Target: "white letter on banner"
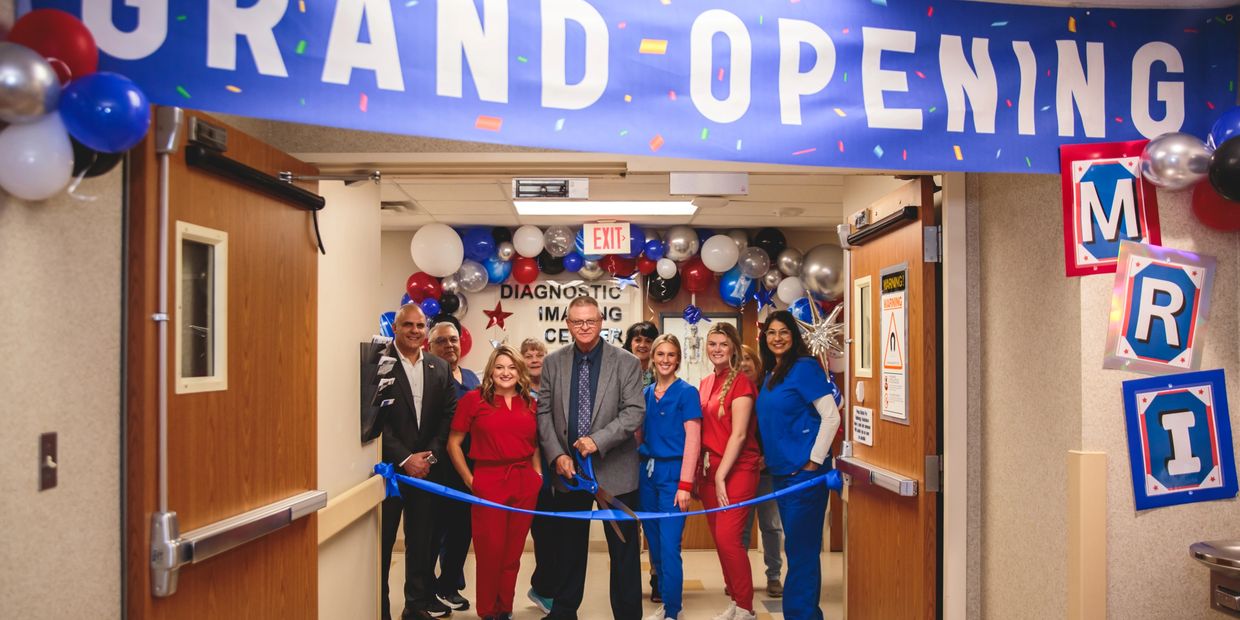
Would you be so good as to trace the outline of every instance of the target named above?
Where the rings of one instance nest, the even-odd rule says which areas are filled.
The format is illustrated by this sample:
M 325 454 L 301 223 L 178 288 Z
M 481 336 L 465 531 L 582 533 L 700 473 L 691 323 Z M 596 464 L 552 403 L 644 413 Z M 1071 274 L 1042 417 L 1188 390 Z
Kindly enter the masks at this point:
M 1131 114 L 1134 125 L 1143 136 L 1150 138 L 1166 133 L 1179 131 L 1183 124 L 1185 117 L 1184 82 L 1161 81 L 1157 83 L 1157 99 L 1166 105 L 1166 113 L 1162 121 L 1154 121 L 1150 114 L 1149 90 L 1152 65 L 1157 62 L 1163 63 L 1169 73 L 1182 73 L 1184 69 L 1182 58 L 1177 49 L 1171 45 L 1163 42 L 1151 42 L 1141 47 L 1133 57 L 1132 98 Z
M 862 68 L 863 98 L 869 127 L 878 128 L 921 130 L 923 125 L 922 110 L 914 108 L 886 108 L 883 101 L 883 92 L 908 92 L 907 76 L 904 71 L 881 70 L 881 56 L 884 51 L 911 53 L 915 51 L 916 33 L 911 31 L 863 27 L 863 51 Z
M 1180 347 L 1180 337 L 1174 315 L 1182 311 L 1185 305 L 1184 291 L 1172 282 L 1151 277 L 1143 278 L 1141 294 L 1138 303 L 1138 316 L 1135 337 L 1142 342 L 1149 342 L 1152 328 L 1152 319 L 1155 315 L 1163 322 L 1167 344 L 1171 347 Z M 1157 293 L 1166 293 L 1170 298 L 1168 305 L 1158 306 L 1153 303 Z
M 1035 135 L 1035 120 L 1034 109 L 1037 68 L 1036 58 L 1028 41 L 1013 41 L 1013 49 L 1018 61 L 1020 76 L 1020 86 L 1018 102 L 1018 133 L 1022 135 Z
M 377 88 L 395 91 L 405 91 L 390 3 L 386 0 L 340 0 L 336 5 L 327 48 L 321 80 L 328 83 L 349 85 L 353 68 L 374 70 Z M 366 20 L 369 43 L 358 41 L 363 16 Z
M 1085 136 L 1090 137 L 1106 137 L 1104 48 L 1101 42 L 1086 42 L 1086 53 L 1088 69 L 1083 69 L 1075 40 L 1058 40 L 1058 74 L 1056 104 L 1058 120 L 1058 132 L 1060 136 L 1074 136 L 1074 125 L 1073 104 L 1079 109 Z
M 1160 417 L 1161 426 L 1169 433 L 1173 457 L 1166 462 L 1168 474 L 1176 476 L 1196 473 L 1201 470 L 1201 459 L 1192 455 L 1191 439 L 1187 431 L 1195 425 L 1195 416 L 1191 411 L 1182 410 L 1163 413 Z
M 973 71 L 964 55 L 961 37 L 953 35 L 942 35 L 939 52 L 940 70 L 947 101 L 947 131 L 963 133 L 966 108 L 965 101 L 967 95 L 973 111 L 974 131 L 980 134 L 994 134 L 998 92 L 996 74 L 988 52 L 988 38 L 973 37 L 972 48 Z
M 594 7 L 582 0 L 541 0 L 542 47 L 542 107 L 574 110 L 589 107 L 601 97 L 607 87 L 609 33 L 602 17 Z M 584 74 L 580 82 L 570 85 L 566 81 L 566 23 L 569 19 L 581 25 L 585 32 L 585 47 Z
M 260 0 L 250 7 L 242 8 L 237 6 L 236 0 L 210 0 L 208 7 L 207 50 L 207 65 L 212 68 L 230 70 L 236 70 L 236 52 L 238 35 L 245 37 L 254 59 L 258 72 L 264 75 L 287 77 L 287 71 L 272 30 L 282 19 L 287 8 L 288 0 Z
M 486 30 L 472 0 L 440 0 L 438 4 L 436 90 L 438 96 L 462 97 L 462 55 L 466 56 L 480 100 L 503 103 L 508 103 L 508 0 L 484 0 Z
M 827 86 L 833 76 L 836 60 L 835 48 L 829 35 L 817 25 L 807 21 L 781 18 L 778 22 L 780 47 L 779 86 L 781 123 L 787 125 L 802 125 L 800 97 L 818 93 Z M 816 57 L 815 64 L 805 73 L 800 73 L 801 49 L 803 44 L 809 44 L 815 51 Z
M 124 4 L 138 9 L 137 26 L 131 31 L 120 31 L 112 21 L 112 2 L 97 2 L 87 1 L 82 3 L 82 20 L 93 36 L 99 49 L 110 56 L 125 60 L 135 60 L 147 57 L 160 48 L 166 39 L 168 16 L 168 0 L 125 0 Z
M 1109 218 L 1104 210 L 1094 182 L 1082 182 L 1080 186 L 1082 207 L 1080 211 L 1082 239 L 1083 243 L 1094 243 L 1093 223 L 1097 221 L 1105 240 L 1113 242 L 1117 240 L 1121 216 L 1129 236 L 1139 237 L 1137 221 L 1137 210 L 1134 192 L 1134 183 L 1127 179 L 1121 179 L 1116 182 Z
M 692 25 L 690 39 L 690 96 L 695 106 L 707 119 L 720 123 L 731 123 L 741 118 L 748 109 L 751 99 L 751 39 L 743 22 L 733 13 L 718 9 L 713 9 L 701 13 Z M 715 99 L 711 89 L 711 81 L 713 77 L 713 44 L 714 34 L 723 33 L 730 41 L 729 96 L 723 100 Z

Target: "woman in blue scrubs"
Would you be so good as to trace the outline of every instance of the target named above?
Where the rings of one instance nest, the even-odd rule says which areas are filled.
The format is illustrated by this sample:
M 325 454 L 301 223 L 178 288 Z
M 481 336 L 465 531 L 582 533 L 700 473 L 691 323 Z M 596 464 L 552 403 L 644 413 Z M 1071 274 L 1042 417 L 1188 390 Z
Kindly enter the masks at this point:
M 663 334 L 652 342 L 651 364 L 655 377 L 654 383 L 645 388 L 646 410 L 639 453 L 642 458 L 642 468 L 639 478 L 640 504 L 643 510 L 655 512 L 682 512 L 688 510 L 701 443 L 701 410 L 698 389 L 676 376 L 682 355 L 679 341 L 674 335 Z M 658 584 L 663 604 L 645 620 L 679 620 L 682 604 L 683 574 L 681 544 L 684 518 L 672 518 L 642 521 L 649 544 L 651 566 L 660 577 Z
M 840 425 L 839 407 L 843 397 L 818 360 L 811 356 L 792 314 L 787 311 L 776 311 L 767 318 L 759 341 L 763 367 L 769 369 L 762 381 L 756 406 L 765 461 L 777 491 L 805 481 L 820 478 L 830 469 L 830 445 Z M 819 604 L 822 577 L 820 557 L 829 490 L 824 483 L 796 493 L 777 497 L 777 503 L 784 528 L 787 575 L 784 586 L 783 613 L 786 620 L 822 620 L 823 614 Z

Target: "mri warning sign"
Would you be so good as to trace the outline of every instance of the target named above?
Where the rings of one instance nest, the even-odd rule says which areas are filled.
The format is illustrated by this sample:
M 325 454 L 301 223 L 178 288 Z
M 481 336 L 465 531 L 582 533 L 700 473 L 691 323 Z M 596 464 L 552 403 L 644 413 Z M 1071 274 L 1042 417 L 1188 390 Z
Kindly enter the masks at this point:
M 907 337 L 907 263 L 881 270 L 881 354 L 880 398 L 882 419 L 908 424 L 906 384 L 907 378 L 908 343 Z

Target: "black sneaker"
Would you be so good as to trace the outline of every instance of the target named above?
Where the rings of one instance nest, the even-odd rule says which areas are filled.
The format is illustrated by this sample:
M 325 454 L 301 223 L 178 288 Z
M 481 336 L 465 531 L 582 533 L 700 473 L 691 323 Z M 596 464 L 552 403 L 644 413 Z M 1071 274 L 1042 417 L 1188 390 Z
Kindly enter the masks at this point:
M 438 618 L 449 617 L 452 613 L 452 609 L 437 600 L 432 600 L 428 606 L 423 612 L 431 618 Z
M 652 573 L 650 579 L 651 592 L 650 599 L 652 603 L 663 603 L 659 588 L 659 578 L 657 574 Z
M 454 611 L 461 611 L 470 609 L 470 602 L 458 592 L 454 592 L 446 595 L 440 594 L 436 595 L 437 600 L 445 606 Z

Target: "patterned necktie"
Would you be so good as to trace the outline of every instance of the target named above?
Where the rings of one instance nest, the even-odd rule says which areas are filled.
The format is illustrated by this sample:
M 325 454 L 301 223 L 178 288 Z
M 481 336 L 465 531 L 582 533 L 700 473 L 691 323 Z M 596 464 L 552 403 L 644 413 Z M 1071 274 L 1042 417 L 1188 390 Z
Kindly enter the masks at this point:
M 592 405 L 590 391 L 590 366 L 588 360 L 583 358 L 578 367 L 577 378 L 577 397 L 576 428 L 578 438 L 588 436 L 591 424 Z

